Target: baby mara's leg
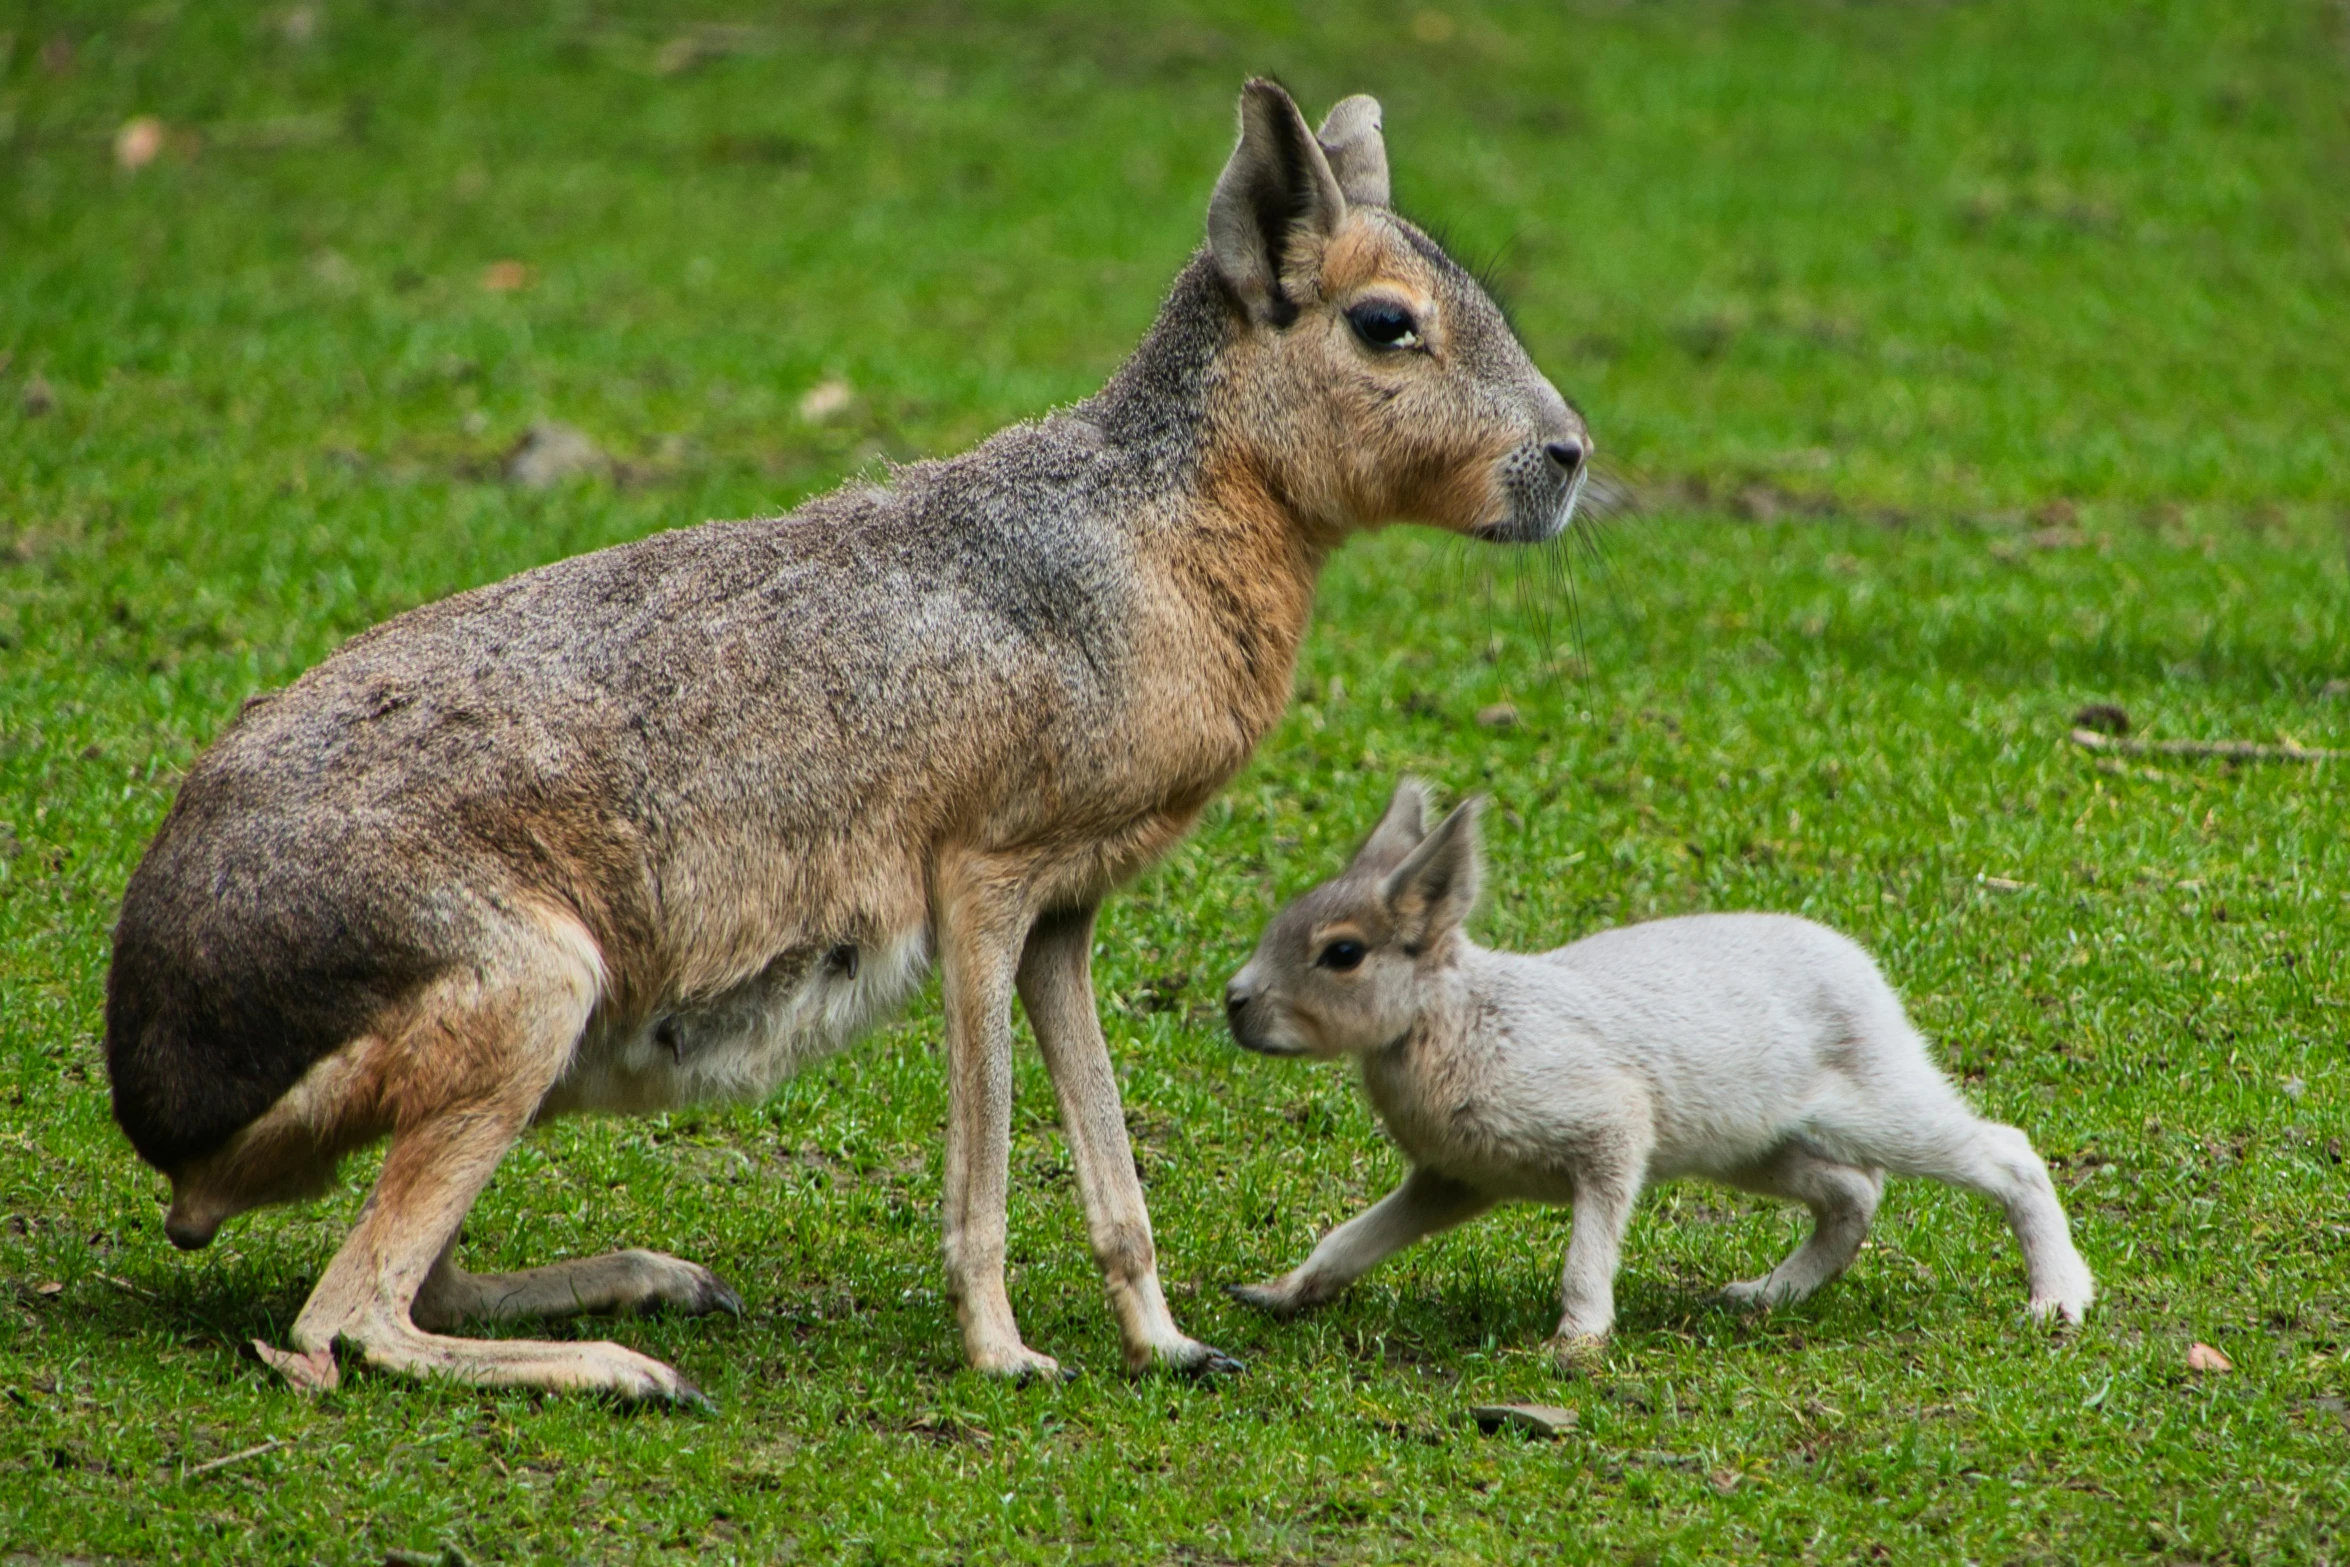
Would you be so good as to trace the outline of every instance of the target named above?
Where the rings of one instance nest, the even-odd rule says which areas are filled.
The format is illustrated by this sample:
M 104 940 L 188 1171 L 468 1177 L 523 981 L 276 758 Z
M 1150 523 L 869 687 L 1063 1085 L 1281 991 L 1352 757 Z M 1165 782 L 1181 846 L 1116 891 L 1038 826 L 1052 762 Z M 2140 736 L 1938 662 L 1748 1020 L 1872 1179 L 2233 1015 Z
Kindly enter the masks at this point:
M 1903 1022 L 1898 1050 L 1889 1049 L 1849 1104 L 1818 1130 L 1836 1154 L 1859 1163 L 1876 1164 L 1897 1175 L 1928 1177 L 1975 1192 L 2000 1205 L 2025 1257 L 2031 1316 L 2079 1324 L 2095 1296 L 2092 1274 L 2072 1242 L 2068 1221 L 2042 1160 L 2021 1130 L 1977 1117 L 1926 1057 L 1924 1042 Z
M 1577 1175 L 1572 1203 L 1572 1231 L 1562 1279 L 1562 1315 L 1551 1342 L 1564 1364 L 1601 1343 L 1613 1328 L 1613 1280 L 1620 1267 L 1622 1242 L 1642 1185 L 1642 1164 L 1626 1167 L 1613 1166 Z
M 1614 1325 L 1613 1282 L 1620 1266 L 1623 1239 L 1646 1178 L 1654 1144 L 1653 1123 L 1637 1111 L 1602 1131 L 1595 1131 L 1577 1152 L 1573 1168 L 1572 1231 L 1562 1279 L 1562 1316 L 1550 1343 L 1563 1370 L 1570 1367 L 1603 1341 Z
M 1229 1296 L 1283 1318 L 1330 1299 L 1385 1258 L 1424 1237 L 1459 1224 L 1486 1210 L 1492 1199 L 1459 1181 L 1419 1168 L 1386 1198 L 1325 1236 L 1302 1265 L 1283 1276 L 1257 1284 L 1227 1286 Z
M 1725 1285 L 1722 1295 L 1736 1304 L 1769 1307 L 1801 1301 L 1848 1268 L 1868 1231 L 1882 1193 L 1882 1172 L 1837 1162 L 1790 1142 L 1754 1165 L 1725 1177 L 1729 1184 L 1763 1195 L 1784 1197 L 1807 1205 L 1815 1223 L 1808 1240 L 1763 1277 Z
M 2029 1292 L 2029 1311 L 2035 1319 L 2061 1318 L 2067 1324 L 2080 1324 L 2095 1295 L 2092 1274 L 2072 1242 L 2067 1218 L 2043 1163 L 2024 1134 L 2015 1127 L 1974 1119 L 1964 1136 L 1925 1142 L 1902 1158 L 1888 1157 L 1884 1162 L 1897 1174 L 1928 1176 L 1976 1192 L 2001 1205 L 2024 1254 Z

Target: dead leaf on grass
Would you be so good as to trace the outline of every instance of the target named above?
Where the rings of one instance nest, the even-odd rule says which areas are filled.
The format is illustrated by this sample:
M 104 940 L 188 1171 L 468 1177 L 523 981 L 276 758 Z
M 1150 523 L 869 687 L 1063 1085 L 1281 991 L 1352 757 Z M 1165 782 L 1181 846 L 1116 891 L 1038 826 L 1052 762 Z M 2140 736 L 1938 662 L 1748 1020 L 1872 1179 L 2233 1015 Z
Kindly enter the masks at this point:
M 828 378 L 817 383 L 802 396 L 797 406 L 798 417 L 806 423 L 821 424 L 846 413 L 854 401 L 854 389 L 847 381 L 837 378 Z
M 572 478 L 609 472 L 611 459 L 581 430 L 558 421 L 542 420 L 534 423 L 508 453 L 502 469 L 508 481 L 529 489 L 548 489 Z
M 117 132 L 113 146 L 115 159 L 119 167 L 127 171 L 135 171 L 152 162 L 163 151 L 167 138 L 167 131 L 161 120 L 152 115 L 140 115 L 126 121 Z
M 2186 1355 L 2186 1362 L 2189 1369 L 2197 1372 L 2226 1373 L 2232 1371 L 2232 1362 L 2220 1351 L 2214 1347 L 2198 1341 L 2191 1344 Z
M 1507 1427 L 1537 1438 L 1556 1439 L 1574 1430 L 1579 1422 L 1579 1411 L 1551 1405 L 1507 1403 L 1475 1406 L 1468 1413 L 1481 1430 L 1491 1434 Z
M 479 282 L 482 289 L 491 292 L 515 292 L 528 288 L 536 279 L 535 269 L 518 260 L 506 259 L 490 263 L 482 272 Z

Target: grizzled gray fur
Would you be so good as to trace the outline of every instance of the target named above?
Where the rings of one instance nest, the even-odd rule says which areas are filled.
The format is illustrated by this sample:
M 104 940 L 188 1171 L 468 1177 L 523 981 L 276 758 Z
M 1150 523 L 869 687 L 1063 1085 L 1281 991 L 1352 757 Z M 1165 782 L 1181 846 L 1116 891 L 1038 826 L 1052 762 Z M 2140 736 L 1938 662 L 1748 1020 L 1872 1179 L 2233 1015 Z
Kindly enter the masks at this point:
M 118 1118 L 140 1152 L 173 1179 L 169 1235 L 197 1247 L 238 1211 L 318 1191 L 347 1151 L 392 1136 L 374 1197 L 272 1362 L 300 1387 L 332 1386 L 339 1339 L 382 1367 L 477 1381 L 693 1398 L 674 1370 L 612 1344 L 466 1340 L 439 1331 L 462 1320 L 735 1302 L 706 1269 L 643 1250 L 510 1274 L 470 1275 L 455 1260 L 456 1228 L 508 1146 L 536 1120 L 575 1110 L 638 1111 L 767 1091 L 809 1057 L 845 1044 L 939 968 L 952 1084 L 944 1198 L 948 1280 L 973 1364 L 1012 1377 L 1058 1371 L 1020 1341 L 1004 1286 L 1012 997 L 1025 1005 L 1052 1075 L 1129 1368 L 1230 1365 L 1173 1326 L 1089 984 L 1094 913 L 1104 895 L 1172 844 L 1283 711 L 1321 563 L 1352 532 L 1406 518 L 1492 539 L 1544 540 L 1566 524 L 1585 469 L 1590 437 L 1472 281 L 1390 208 L 1377 104 L 1348 99 L 1315 136 L 1279 87 L 1256 81 L 1241 96 L 1241 137 L 1209 208 L 1209 245 L 1184 269 L 1139 351 L 1095 398 L 948 460 L 914 464 L 775 518 L 703 525 L 555 564 L 415 610 L 357 638 L 282 692 L 256 700 L 197 762 L 125 896 L 108 985 L 107 1042 Z

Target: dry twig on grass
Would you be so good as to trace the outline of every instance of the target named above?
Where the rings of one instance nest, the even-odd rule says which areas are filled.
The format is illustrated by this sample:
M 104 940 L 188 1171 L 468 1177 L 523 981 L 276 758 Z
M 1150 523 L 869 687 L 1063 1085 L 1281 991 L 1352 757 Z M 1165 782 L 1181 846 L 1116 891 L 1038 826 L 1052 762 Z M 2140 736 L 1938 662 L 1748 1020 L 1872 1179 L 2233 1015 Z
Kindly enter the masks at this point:
M 265 1454 L 279 1449 L 283 1444 L 279 1439 L 272 1439 L 243 1450 L 190 1467 L 183 1472 L 182 1479 L 192 1479 Z
M 2138 740 L 2107 735 L 2087 728 L 2075 728 L 2069 733 L 2072 742 L 2089 750 L 2139 756 L 2158 755 L 2217 758 L 2244 761 L 2323 761 L 2350 758 L 2350 752 L 2333 749 L 2309 748 L 2291 744 L 2269 744 L 2247 741 Z

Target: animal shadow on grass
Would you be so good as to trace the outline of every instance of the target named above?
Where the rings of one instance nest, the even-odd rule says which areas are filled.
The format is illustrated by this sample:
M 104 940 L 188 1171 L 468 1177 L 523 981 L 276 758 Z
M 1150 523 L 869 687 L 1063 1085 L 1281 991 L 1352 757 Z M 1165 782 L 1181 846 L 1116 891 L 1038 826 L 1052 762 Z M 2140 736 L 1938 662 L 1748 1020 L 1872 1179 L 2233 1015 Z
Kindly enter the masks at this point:
M 721 1390 L 730 1375 L 757 1383 L 781 1376 L 824 1377 L 875 1365 L 899 1368 L 927 1381 L 947 1381 L 965 1370 L 963 1359 L 937 1330 L 944 1307 L 930 1291 L 909 1300 L 867 1295 L 818 1279 L 758 1278 L 754 1270 L 737 1270 L 752 1290 L 740 1320 L 721 1314 L 690 1316 L 668 1311 L 500 1322 L 469 1320 L 462 1329 L 469 1337 L 577 1341 L 612 1340 L 648 1354 L 691 1362 Z M 241 1260 L 196 1271 L 164 1267 L 89 1276 L 74 1290 L 72 1328 L 112 1343 L 154 1338 L 229 1353 L 217 1363 L 222 1374 L 268 1385 L 250 1348 L 255 1339 L 271 1343 L 297 1315 L 306 1296 L 303 1262 Z M 1072 1342 L 1087 1342 L 1098 1325 L 1072 1310 L 1065 1319 L 1040 1314 L 1040 1325 Z M 1105 1340 L 1078 1367 L 1116 1365 L 1115 1341 Z M 356 1353 L 345 1350 L 344 1370 L 367 1376 Z M 511 1389 L 483 1396 L 512 1397 Z
M 229 1266 L 197 1272 L 163 1268 L 89 1275 L 75 1291 L 70 1329 L 112 1344 L 162 1340 L 205 1351 L 217 1376 L 275 1390 L 278 1379 L 262 1367 L 253 1345 L 275 1341 L 297 1315 L 308 1292 L 300 1264 L 263 1264 L 245 1258 Z M 648 1314 L 599 1315 L 513 1322 L 468 1321 L 467 1334 L 487 1339 L 507 1337 L 582 1341 L 613 1340 L 644 1352 L 703 1359 L 710 1366 L 739 1359 L 743 1341 L 735 1335 L 752 1324 L 737 1324 L 722 1314 L 694 1318 L 658 1310 Z M 887 1347 L 900 1356 L 914 1357 L 927 1347 L 926 1337 L 909 1324 Z M 346 1372 L 371 1377 L 358 1353 L 346 1346 L 341 1359 Z M 449 1384 L 468 1397 L 513 1397 L 518 1389 L 492 1390 Z M 766 1330 L 788 1351 L 793 1347 L 788 1324 L 769 1323 Z M 533 1402 L 550 1395 L 525 1389 Z M 941 1368 L 951 1371 L 956 1363 L 946 1357 Z
M 1528 1256 L 1522 1266 L 1431 1271 L 1417 1278 L 1364 1279 L 1339 1297 L 1284 1322 L 1243 1313 L 1225 1335 L 1251 1354 L 1271 1358 L 1300 1353 L 1381 1362 L 1390 1369 L 1448 1381 L 1460 1375 L 1472 1356 L 1493 1353 L 1547 1354 L 1559 1310 L 1555 1271 L 1546 1257 Z M 1618 1278 L 1618 1317 L 1606 1357 L 1588 1371 L 1637 1357 L 1657 1340 L 1709 1344 L 1847 1342 L 1906 1335 L 1937 1308 L 1909 1285 L 1843 1277 L 1804 1300 L 1757 1311 L 1723 1295 L 1722 1283 L 1763 1270 L 1724 1255 L 1693 1269 L 1661 1255 L 1646 1269 L 1630 1268 Z
M 306 1290 L 299 1276 L 278 1277 L 248 1264 L 196 1273 L 164 1267 L 88 1275 L 71 1293 L 71 1323 L 58 1322 L 58 1338 L 69 1332 L 85 1334 L 117 1345 L 160 1336 L 187 1345 L 223 1348 L 250 1361 L 249 1342 L 279 1331 L 299 1310 Z

